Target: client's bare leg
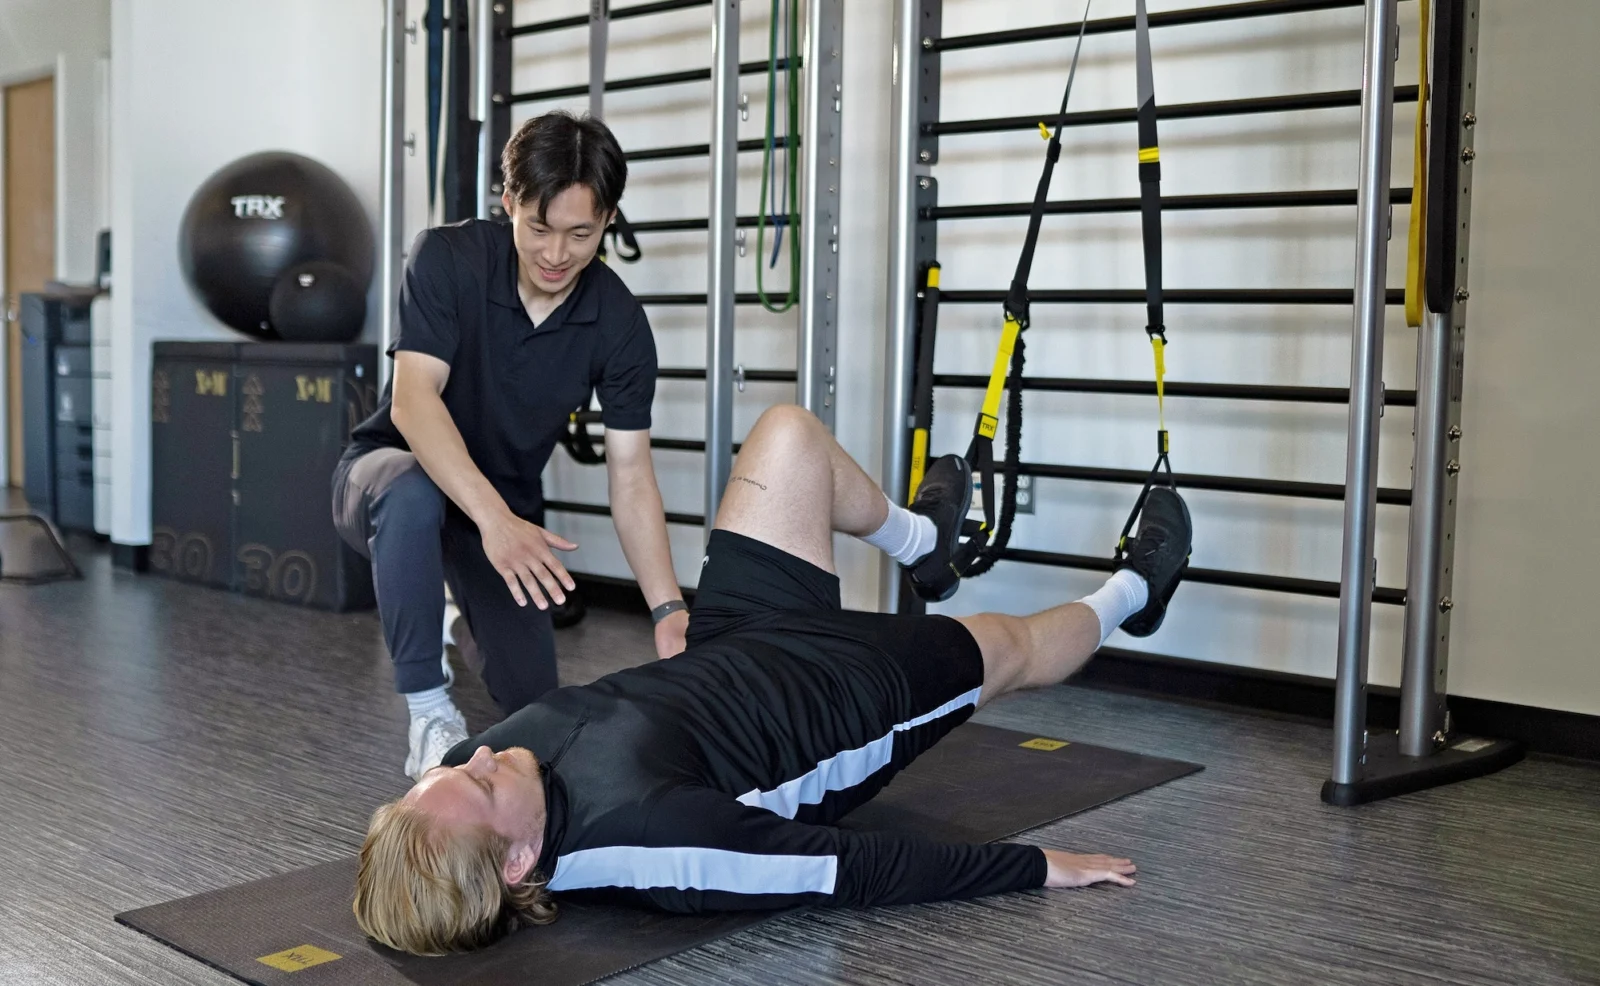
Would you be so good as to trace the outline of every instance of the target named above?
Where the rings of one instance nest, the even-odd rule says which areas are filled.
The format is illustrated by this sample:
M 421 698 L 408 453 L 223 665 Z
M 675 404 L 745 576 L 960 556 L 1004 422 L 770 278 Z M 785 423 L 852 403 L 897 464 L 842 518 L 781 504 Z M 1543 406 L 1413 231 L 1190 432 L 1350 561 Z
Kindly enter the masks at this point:
M 830 432 L 809 412 L 795 405 L 778 405 L 764 412 L 746 439 L 735 462 L 714 526 L 764 542 L 829 571 L 834 571 L 831 534 L 836 531 L 856 536 L 870 535 L 885 523 L 890 505 L 879 487 L 839 445 Z
M 1081 601 L 1062 605 L 1024 618 L 991 612 L 958 618 L 978 643 L 984 659 L 985 674 L 980 705 L 1018 689 L 1041 687 L 1060 683 L 1078 671 L 1103 642 L 1100 618 L 1090 606 Z

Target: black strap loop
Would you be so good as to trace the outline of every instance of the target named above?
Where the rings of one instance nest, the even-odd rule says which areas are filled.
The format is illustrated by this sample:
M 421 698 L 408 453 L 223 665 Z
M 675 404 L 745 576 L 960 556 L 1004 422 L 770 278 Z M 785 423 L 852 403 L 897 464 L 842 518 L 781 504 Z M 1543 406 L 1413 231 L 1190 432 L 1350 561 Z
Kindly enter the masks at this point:
M 595 413 L 588 411 L 589 401 L 585 400 L 583 404 L 569 415 L 567 426 L 559 438 L 560 444 L 575 461 L 583 465 L 600 465 L 606 462 L 603 439 L 598 445 L 594 436 L 588 430 L 588 419 Z
M 604 233 L 611 238 L 617 259 L 627 263 L 637 262 L 642 256 L 642 250 L 638 243 L 634 229 L 619 207 L 612 223 Z M 602 260 L 608 257 L 603 236 L 600 253 Z

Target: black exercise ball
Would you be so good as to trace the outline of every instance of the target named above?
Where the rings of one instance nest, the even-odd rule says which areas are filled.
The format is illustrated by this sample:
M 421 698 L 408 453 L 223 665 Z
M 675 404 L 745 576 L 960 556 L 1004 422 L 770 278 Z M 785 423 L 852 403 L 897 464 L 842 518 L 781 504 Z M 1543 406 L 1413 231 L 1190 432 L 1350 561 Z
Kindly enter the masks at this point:
M 273 289 L 286 269 L 308 261 L 330 261 L 345 269 L 364 296 L 374 265 L 374 238 L 366 213 L 348 185 L 332 169 L 301 155 L 285 152 L 262 152 L 231 163 L 209 178 L 193 196 L 182 219 L 179 256 L 187 282 L 215 316 L 235 329 L 266 340 L 279 337 L 271 328 L 269 304 Z
M 366 312 L 365 290 L 343 266 L 329 261 L 310 261 L 291 266 L 278 279 L 271 292 L 269 300 L 269 318 L 271 326 L 282 340 L 294 342 L 345 343 L 355 339 L 362 329 Z

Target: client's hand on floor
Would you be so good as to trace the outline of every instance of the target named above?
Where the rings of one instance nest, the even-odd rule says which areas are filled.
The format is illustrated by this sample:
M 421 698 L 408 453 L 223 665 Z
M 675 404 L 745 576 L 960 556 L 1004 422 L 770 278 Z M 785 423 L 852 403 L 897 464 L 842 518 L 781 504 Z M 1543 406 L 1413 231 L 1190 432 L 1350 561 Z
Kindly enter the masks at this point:
M 1123 886 L 1133 886 L 1136 882 L 1132 876 L 1137 870 L 1131 860 L 1103 855 L 1079 855 L 1056 850 L 1043 850 L 1047 859 L 1048 869 L 1045 887 L 1050 888 L 1082 887 L 1101 882 L 1113 882 Z

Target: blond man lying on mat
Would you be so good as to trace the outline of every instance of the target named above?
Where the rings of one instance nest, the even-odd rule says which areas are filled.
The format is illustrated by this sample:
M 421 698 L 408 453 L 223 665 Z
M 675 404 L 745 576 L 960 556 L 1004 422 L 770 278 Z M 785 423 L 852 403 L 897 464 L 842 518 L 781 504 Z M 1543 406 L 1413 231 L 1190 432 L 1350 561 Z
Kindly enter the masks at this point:
M 959 582 L 949 564 L 971 499 L 971 475 L 965 460 L 949 455 L 933 463 L 910 509 L 895 506 L 807 411 L 781 406 L 764 413 L 738 455 L 708 546 L 684 654 L 553 692 L 449 752 L 402 798 L 375 811 L 362 852 L 354 910 L 363 931 L 387 946 L 422 955 L 481 947 L 520 923 L 544 924 L 557 917 L 549 892 L 678 912 L 785 907 L 802 904 L 868 905 L 959 898 L 1025 888 L 1134 883 L 1130 860 L 1008 844 L 948 845 L 892 833 L 846 831 L 831 827 L 982 705 L 1013 690 L 1059 683 L 1074 673 L 1118 625 L 1139 636 L 1155 632 L 1184 570 L 1192 535 L 1187 509 L 1172 490 L 1153 489 L 1120 569 L 1093 595 L 1028 617 L 987 614 L 959 618 L 844 612 L 831 548 L 833 531 L 861 537 L 907 567 L 919 596 L 948 599 Z

